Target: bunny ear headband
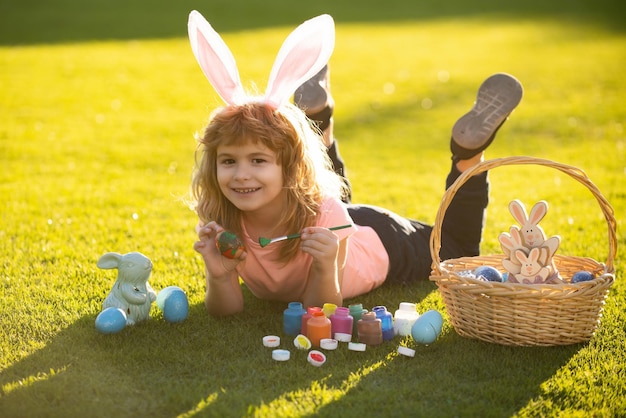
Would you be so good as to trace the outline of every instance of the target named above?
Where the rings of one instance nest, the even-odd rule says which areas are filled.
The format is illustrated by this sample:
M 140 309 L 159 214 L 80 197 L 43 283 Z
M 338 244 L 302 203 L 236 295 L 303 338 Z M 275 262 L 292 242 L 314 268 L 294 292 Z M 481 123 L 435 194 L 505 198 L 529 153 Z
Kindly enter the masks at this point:
M 265 94 L 260 100 L 275 108 L 285 104 L 296 89 L 303 83 L 319 72 L 327 63 L 333 51 L 335 38 L 334 21 L 330 15 L 320 15 L 301 24 L 287 37 L 278 53 L 271 72 Z M 244 92 L 234 58 L 230 50 L 223 40 L 200 13 L 194 10 L 189 14 L 188 29 L 192 50 L 204 74 L 224 102 L 229 105 L 238 105 L 258 99 L 251 98 Z

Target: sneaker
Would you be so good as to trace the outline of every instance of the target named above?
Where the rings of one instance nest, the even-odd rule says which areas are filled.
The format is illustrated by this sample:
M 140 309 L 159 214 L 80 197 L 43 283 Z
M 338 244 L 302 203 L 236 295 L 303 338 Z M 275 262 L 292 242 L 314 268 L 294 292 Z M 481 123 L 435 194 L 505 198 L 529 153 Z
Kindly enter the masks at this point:
M 478 91 L 476 101 L 472 109 L 458 120 L 453 127 L 450 148 L 455 159 L 468 159 L 478 154 L 488 147 L 495 137 L 496 133 L 521 100 L 523 92 L 522 84 L 510 74 L 499 73 L 491 76 L 482 83 Z
M 309 118 L 317 124 L 322 132 L 329 126 L 333 111 L 334 106 L 334 102 L 330 92 L 330 76 L 327 64 L 317 74 L 297 88 L 294 94 L 294 104 L 304 111 Z

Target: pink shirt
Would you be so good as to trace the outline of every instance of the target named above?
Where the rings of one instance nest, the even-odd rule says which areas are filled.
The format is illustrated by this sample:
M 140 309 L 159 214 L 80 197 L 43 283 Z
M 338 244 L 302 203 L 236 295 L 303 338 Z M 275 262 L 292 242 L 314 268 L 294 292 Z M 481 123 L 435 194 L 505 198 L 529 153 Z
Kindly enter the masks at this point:
M 273 261 L 277 255 L 278 245 L 269 245 L 263 248 L 249 236 L 244 225 L 242 239 L 247 252 L 246 259 L 238 265 L 237 272 L 254 295 L 263 299 L 282 301 L 298 301 L 302 298 L 312 261 L 310 255 L 301 252 L 292 260 L 285 264 Z M 341 289 L 342 297 L 349 298 L 366 293 L 382 284 L 386 277 L 389 266 L 389 258 L 383 245 L 375 231 L 371 227 L 353 225 L 353 227 L 332 231 L 342 240 L 348 237 L 347 259 Z M 353 223 L 345 206 L 340 200 L 332 198 L 323 201 L 316 225 L 326 227 L 338 226 Z

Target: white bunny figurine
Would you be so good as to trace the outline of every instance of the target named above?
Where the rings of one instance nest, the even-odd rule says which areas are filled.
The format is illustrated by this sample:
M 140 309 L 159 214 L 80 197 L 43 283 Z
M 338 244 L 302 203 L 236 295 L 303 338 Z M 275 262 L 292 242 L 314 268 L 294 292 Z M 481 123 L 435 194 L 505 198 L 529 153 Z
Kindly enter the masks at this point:
M 152 263 L 146 256 L 138 252 L 131 252 L 123 255 L 115 252 L 111 252 L 103 255 L 97 262 L 97 266 L 102 269 L 118 269 L 118 274 L 117 279 L 111 291 L 103 303 L 103 309 L 110 307 L 116 307 L 121 309 L 127 314 L 127 325 L 131 325 L 148 318 L 151 305 L 156 299 L 156 293 L 152 288 L 148 282 L 152 269 Z
M 509 209 L 515 220 L 519 223 L 520 227 L 512 226 L 509 233 L 504 232 L 500 234 L 498 238 L 505 256 L 502 265 L 510 274 L 510 282 L 528 283 L 559 282 L 558 272 L 553 257 L 560 244 L 560 236 L 553 236 L 547 239 L 543 230 L 538 224 L 547 213 L 548 205 L 546 201 L 540 201 L 533 206 L 529 216 L 521 200 L 513 200 L 509 205 Z
M 320 15 L 301 24 L 286 38 L 278 53 L 271 71 L 265 95 L 261 97 L 250 97 L 244 92 L 235 60 L 228 46 L 200 13 L 194 10 L 190 13 L 188 23 L 188 34 L 192 50 L 203 72 L 213 87 L 227 105 L 239 105 L 255 101 L 263 102 L 276 109 L 287 102 L 297 87 L 318 73 L 327 63 L 333 51 L 335 38 L 334 21 L 330 15 Z
M 556 236 L 547 239 L 543 230 L 538 224 L 543 219 L 547 212 L 548 208 L 547 202 L 542 200 L 536 203 L 532 208 L 529 216 L 523 203 L 517 199 L 510 202 L 509 209 L 513 217 L 521 226 L 521 233 L 522 243 L 529 249 L 539 247 L 547 247 L 549 251 L 549 258 L 554 255 L 560 244 L 560 237 Z M 544 263 L 548 260 L 543 260 Z
M 511 226 L 510 233 L 502 232 L 498 238 L 501 245 L 501 248 L 506 258 L 503 262 L 504 268 L 510 273 L 516 274 L 520 272 L 521 268 L 521 262 L 515 256 L 515 251 L 519 250 L 523 250 L 525 253 L 528 252 L 522 241 L 520 230 L 517 226 Z
M 532 248 L 528 256 L 521 250 L 516 250 L 515 253 L 516 258 L 521 261 L 521 268 L 519 273 L 514 275 L 514 277 L 518 283 L 545 283 L 550 275 L 550 269 L 539 262 L 540 252 L 540 248 Z

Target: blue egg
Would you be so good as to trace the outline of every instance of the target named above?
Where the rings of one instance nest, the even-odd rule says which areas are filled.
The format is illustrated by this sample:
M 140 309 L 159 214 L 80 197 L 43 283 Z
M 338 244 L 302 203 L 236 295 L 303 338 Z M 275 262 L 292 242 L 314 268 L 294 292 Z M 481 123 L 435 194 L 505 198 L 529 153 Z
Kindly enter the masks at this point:
M 158 294 L 156 299 L 156 303 L 160 310 L 163 310 L 164 306 L 164 302 L 167 297 L 173 292 L 171 291 L 177 290 L 182 291 L 181 287 L 175 286 L 170 286 L 161 290 Z
M 502 274 L 497 269 L 493 267 L 488 265 L 478 267 L 474 270 L 474 274 L 477 278 L 482 277 L 488 281 L 497 282 L 503 282 Z
M 504 272 L 503 274 L 502 272 L 502 282 L 506 282 L 508 279 L 508 274 L 509 276 L 508 272 Z
M 103 334 L 112 334 L 120 332 L 126 327 L 127 315 L 122 309 L 115 307 L 109 307 L 100 312 L 95 321 L 95 326 L 98 331 Z
M 434 342 L 441 332 L 443 324 L 443 319 L 440 313 L 435 310 L 429 310 L 420 316 L 413 325 L 411 331 L 412 338 L 418 343 L 425 344 L 430 344 Z
M 580 282 L 589 281 L 595 279 L 594 275 L 590 272 L 586 271 L 578 271 L 572 276 L 571 283 L 576 283 Z
M 188 317 L 189 305 L 186 294 L 181 290 L 173 289 L 164 301 L 163 306 L 163 313 L 165 320 L 171 323 L 176 323 L 184 321 Z
M 423 321 L 427 321 L 435 328 L 437 335 L 441 332 L 443 324 L 443 318 L 440 312 L 433 310 L 429 310 L 420 316 Z

